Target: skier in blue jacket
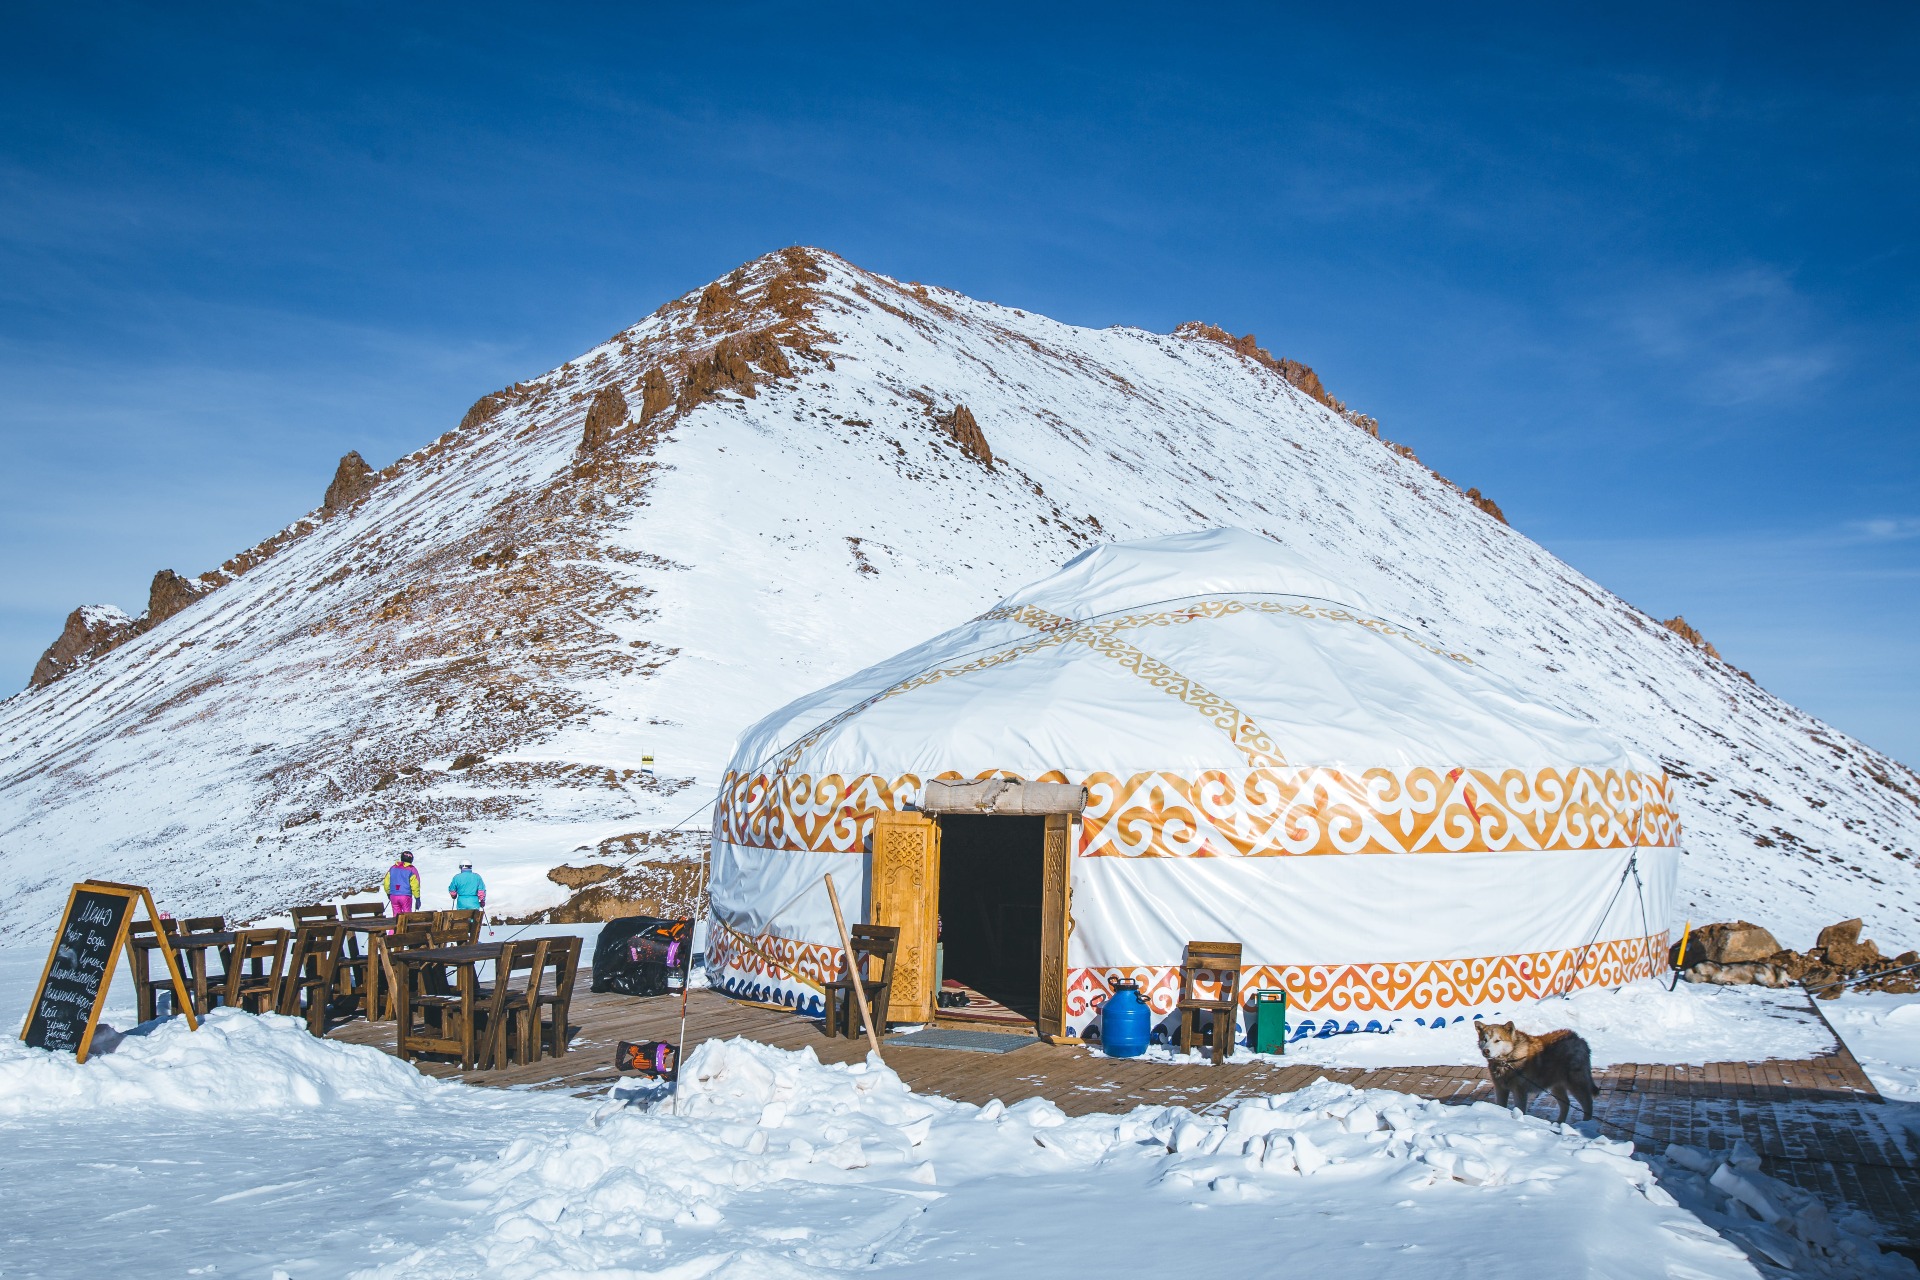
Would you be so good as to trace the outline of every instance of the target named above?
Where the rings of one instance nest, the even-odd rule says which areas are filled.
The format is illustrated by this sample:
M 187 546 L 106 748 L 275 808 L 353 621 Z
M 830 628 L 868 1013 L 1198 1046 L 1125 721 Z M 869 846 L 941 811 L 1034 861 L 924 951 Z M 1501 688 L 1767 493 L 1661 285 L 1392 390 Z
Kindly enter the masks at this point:
M 483 879 L 473 871 L 471 863 L 462 862 L 458 872 L 449 883 L 449 893 L 456 910 L 485 908 L 486 890 Z

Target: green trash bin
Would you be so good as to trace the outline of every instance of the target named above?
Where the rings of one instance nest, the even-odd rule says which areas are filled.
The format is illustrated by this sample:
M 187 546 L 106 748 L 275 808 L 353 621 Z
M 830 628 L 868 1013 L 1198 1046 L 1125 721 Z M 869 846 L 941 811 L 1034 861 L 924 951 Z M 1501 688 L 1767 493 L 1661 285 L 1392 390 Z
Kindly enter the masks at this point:
M 1254 992 L 1254 1044 L 1258 1053 L 1284 1054 L 1286 1038 L 1286 994 L 1283 990 L 1265 989 Z

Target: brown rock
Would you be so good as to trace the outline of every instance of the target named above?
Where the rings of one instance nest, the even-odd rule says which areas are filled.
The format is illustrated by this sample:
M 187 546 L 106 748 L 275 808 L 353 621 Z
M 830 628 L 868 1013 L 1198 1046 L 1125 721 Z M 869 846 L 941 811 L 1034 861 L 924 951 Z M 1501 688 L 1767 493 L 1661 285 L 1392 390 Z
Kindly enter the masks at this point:
M 1863 926 L 1862 919 L 1855 918 L 1827 926 L 1820 931 L 1815 944 L 1821 948 L 1828 948 L 1837 942 L 1849 946 L 1859 942 Z
M 967 454 L 989 468 L 993 467 L 993 455 L 981 429 L 968 407 L 962 404 L 955 406 L 952 412 L 939 418 L 942 427 Z
M 1504 525 L 1508 523 L 1501 508 L 1490 498 L 1485 496 L 1476 488 L 1469 488 L 1466 493 L 1467 499 L 1476 507 L 1497 520 Z
M 1824 948 L 1829 964 L 1835 968 L 1849 973 L 1858 971 L 1881 960 L 1877 945 L 1869 939 L 1856 943 L 1849 943 L 1837 941 L 1830 943 Z
M 330 514 L 343 510 L 366 495 L 377 482 L 377 474 L 356 451 L 350 451 L 339 460 L 336 473 L 323 498 L 322 510 Z
M 595 395 L 587 412 L 579 453 L 590 454 L 602 449 L 615 433 L 627 425 L 629 412 L 627 402 L 617 386 L 602 387 Z
M 87 661 L 99 656 L 138 633 L 135 623 L 122 610 L 110 605 L 88 605 L 75 609 L 68 617 L 61 634 L 42 655 L 31 673 L 28 687 L 37 687 L 48 683 Z
M 671 386 L 663 371 L 657 366 L 648 369 L 640 385 L 642 401 L 639 423 L 644 427 L 671 405 L 673 396 Z
M 1678 635 L 1690 644 L 1716 659 L 1722 658 L 1719 651 L 1695 628 L 1686 622 L 1683 616 L 1677 615 L 1673 618 L 1662 621 L 1661 625 Z
M 179 612 L 212 590 L 212 586 L 200 580 L 184 578 L 169 568 L 158 571 L 151 582 L 148 609 L 140 624 L 143 629 L 149 628 Z
M 694 318 L 700 322 L 710 322 L 724 315 L 737 305 L 738 299 L 726 286 L 724 282 L 717 281 L 705 287 L 698 301 Z
M 1709 924 L 1694 930 L 1688 949 L 1689 957 L 1721 964 L 1742 963 L 1767 959 L 1782 950 L 1776 939 L 1765 929 L 1744 921 Z
M 476 753 L 469 752 L 458 755 L 452 762 L 449 769 L 457 771 L 469 769 L 484 761 L 484 757 Z
M 593 866 L 579 867 L 564 865 L 548 870 L 547 879 L 573 891 L 613 878 L 619 874 L 619 867 L 609 864 L 602 864 Z
M 688 410 L 727 391 L 735 392 L 747 398 L 755 398 L 757 385 L 768 380 L 792 378 L 793 370 L 779 342 L 765 330 L 731 336 L 723 340 L 705 357 L 690 363 L 680 399 L 680 408 Z
M 465 413 L 459 424 L 458 430 L 465 431 L 484 424 L 497 416 L 506 406 L 508 402 L 506 397 L 500 393 L 489 393 L 476 401 Z
M 671 917 L 698 917 L 707 910 L 705 864 L 691 861 L 649 862 L 622 868 L 574 892 L 567 903 L 544 914 L 550 923 L 590 923 L 634 915 L 649 915 Z M 556 871 L 584 871 L 598 868 L 555 868 Z

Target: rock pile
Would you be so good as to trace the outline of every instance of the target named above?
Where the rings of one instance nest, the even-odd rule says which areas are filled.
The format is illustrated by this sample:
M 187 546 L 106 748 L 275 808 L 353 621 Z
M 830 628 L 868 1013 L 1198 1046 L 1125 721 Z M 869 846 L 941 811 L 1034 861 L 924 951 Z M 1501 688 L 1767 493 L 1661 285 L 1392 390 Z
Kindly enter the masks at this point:
M 1728 985 L 1805 986 L 1824 998 L 1837 998 L 1841 983 L 1854 978 L 1853 988 L 1907 993 L 1920 991 L 1920 969 L 1906 968 L 1920 963 L 1920 952 L 1910 951 L 1886 957 L 1874 941 L 1861 938 L 1862 920 L 1853 918 L 1822 929 L 1814 947 L 1802 953 L 1781 947 L 1768 929 L 1743 921 L 1709 924 L 1694 930 L 1687 942 L 1681 976 L 1690 981 Z M 1680 943 L 1675 943 L 1669 961 L 1680 965 Z

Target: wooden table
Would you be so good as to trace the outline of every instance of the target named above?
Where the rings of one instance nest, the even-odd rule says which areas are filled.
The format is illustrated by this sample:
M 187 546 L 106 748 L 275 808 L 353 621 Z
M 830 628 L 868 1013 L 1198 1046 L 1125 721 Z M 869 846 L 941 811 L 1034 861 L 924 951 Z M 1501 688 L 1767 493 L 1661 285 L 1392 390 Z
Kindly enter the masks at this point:
M 504 952 L 504 943 L 495 942 L 389 952 L 389 960 L 406 973 L 395 973 L 396 1040 L 399 1057 L 411 1058 L 421 1053 L 457 1053 L 464 1069 L 473 1069 L 477 1063 L 475 1026 L 479 1003 L 477 966 L 498 961 Z M 415 970 L 438 966 L 456 970 L 450 997 L 425 997 L 451 1014 L 455 1027 L 449 1033 L 447 1012 L 442 1015 L 439 1035 L 416 1033 L 413 1024 L 415 1008 L 422 998 L 416 992 Z
M 227 967 L 237 935 L 232 932 L 200 932 L 189 934 L 168 934 L 166 940 L 182 964 L 196 1016 L 205 1017 L 213 993 L 209 988 L 208 951 L 218 948 L 222 955 L 222 971 Z M 139 1018 L 143 1023 L 157 1017 L 157 997 L 159 989 L 168 983 L 154 984 L 150 971 L 152 953 L 160 946 L 160 939 L 152 934 L 129 938 L 128 944 L 133 953 L 131 968 L 136 988 Z

